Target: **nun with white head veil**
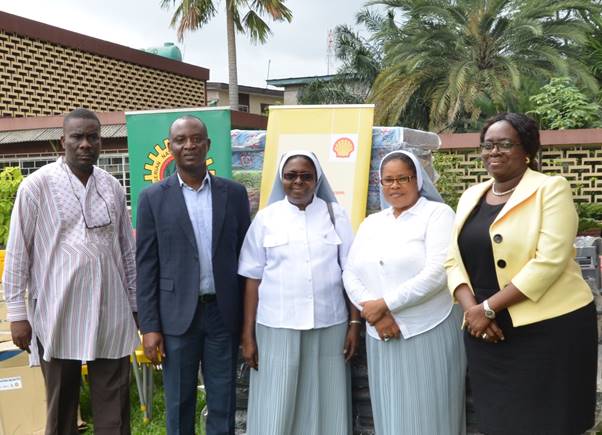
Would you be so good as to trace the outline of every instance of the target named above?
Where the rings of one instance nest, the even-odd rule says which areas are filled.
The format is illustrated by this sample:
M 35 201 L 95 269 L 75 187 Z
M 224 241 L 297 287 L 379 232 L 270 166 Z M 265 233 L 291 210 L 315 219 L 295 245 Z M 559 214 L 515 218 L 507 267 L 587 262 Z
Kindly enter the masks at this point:
M 382 159 L 379 170 L 382 195 L 386 208 L 367 217 L 360 226 L 349 253 L 343 277 L 349 299 L 360 309 L 367 326 L 366 343 L 370 392 L 376 435 L 456 435 L 465 433 L 464 383 L 466 365 L 461 332 L 461 312 L 454 306 L 448 290 L 444 265 L 452 229 L 454 213 L 443 201 L 416 157 L 407 151 L 393 151 Z
M 243 329 L 241 336 L 242 355 L 251 369 L 247 424 L 247 435 L 348 435 L 352 433 L 348 361 L 355 353 L 359 342 L 360 320 L 358 309 L 347 303 L 342 281 L 342 272 L 353 237 L 352 229 L 347 215 L 339 205 L 315 155 L 307 151 L 299 150 L 285 153 L 281 158 L 269 205 L 258 212 L 249 229 L 241 250 L 238 273 L 246 278 Z

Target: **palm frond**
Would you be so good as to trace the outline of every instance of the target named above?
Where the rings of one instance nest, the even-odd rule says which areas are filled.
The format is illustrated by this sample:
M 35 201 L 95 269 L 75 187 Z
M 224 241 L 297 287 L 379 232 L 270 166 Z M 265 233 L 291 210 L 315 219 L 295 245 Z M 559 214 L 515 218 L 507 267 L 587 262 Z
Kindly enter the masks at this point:
M 283 0 L 253 0 L 250 5 L 250 9 L 254 11 L 259 15 L 269 16 L 272 20 L 277 21 L 286 21 L 290 22 L 292 19 L 292 11 L 285 5 Z
M 252 42 L 257 43 L 264 43 L 272 33 L 267 23 L 254 11 L 250 9 L 247 13 L 242 20 L 242 23 L 244 30 L 249 36 Z

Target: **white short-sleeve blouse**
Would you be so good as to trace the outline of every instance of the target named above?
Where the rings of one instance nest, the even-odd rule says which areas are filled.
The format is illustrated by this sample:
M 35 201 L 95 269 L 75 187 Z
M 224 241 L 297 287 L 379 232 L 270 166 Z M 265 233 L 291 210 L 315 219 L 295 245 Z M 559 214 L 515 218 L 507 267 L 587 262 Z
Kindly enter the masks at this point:
M 274 203 L 259 211 L 247 232 L 240 256 L 238 273 L 243 276 L 261 280 L 256 321 L 264 326 L 303 330 L 326 327 L 342 323 L 347 320 L 347 310 L 344 298 L 341 267 L 345 264 L 353 234 L 349 219 L 344 211 L 337 203 L 332 203 L 336 227 L 333 226 L 326 203 L 315 196 L 303 212 L 284 199 Z

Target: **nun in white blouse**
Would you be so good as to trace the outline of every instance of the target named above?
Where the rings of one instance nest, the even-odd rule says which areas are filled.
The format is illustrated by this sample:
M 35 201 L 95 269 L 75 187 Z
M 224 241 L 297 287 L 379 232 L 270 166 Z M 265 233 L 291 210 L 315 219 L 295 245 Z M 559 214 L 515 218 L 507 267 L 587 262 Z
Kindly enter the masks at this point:
M 354 355 L 359 342 L 360 316 L 351 303 L 348 308 L 342 281 L 342 272 L 353 237 L 352 229 L 347 215 L 339 205 L 315 155 L 306 151 L 291 151 L 282 156 L 268 206 L 258 212 L 249 229 L 241 250 L 238 273 L 246 278 L 243 329 L 241 336 L 242 354 L 251 369 L 247 424 L 247 435 L 348 435 L 352 432 L 348 365 L 346 361 Z
M 465 433 L 464 382 L 466 364 L 461 334 L 461 312 L 454 307 L 447 286 L 444 264 L 450 239 L 454 216 L 452 209 L 445 205 L 415 156 L 407 151 L 394 151 L 383 158 L 379 169 L 382 194 L 388 207 L 366 218 L 360 226 L 350 251 L 343 276 L 346 290 L 351 301 L 362 310 L 362 315 L 367 321 L 366 345 L 367 349 L 369 385 L 376 435 L 456 435 Z

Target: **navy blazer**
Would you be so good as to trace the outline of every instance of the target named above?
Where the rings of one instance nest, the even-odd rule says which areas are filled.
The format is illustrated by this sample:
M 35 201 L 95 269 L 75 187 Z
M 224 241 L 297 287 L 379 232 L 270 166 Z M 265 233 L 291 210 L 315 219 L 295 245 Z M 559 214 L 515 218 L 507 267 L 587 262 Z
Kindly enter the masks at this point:
M 196 241 L 177 173 L 164 180 L 150 186 L 141 192 L 138 203 L 136 232 L 137 294 L 139 327 L 142 333 L 157 332 L 169 335 L 182 335 L 188 330 L 196 310 L 199 296 L 200 268 Z M 237 274 L 239 253 L 250 222 L 249 202 L 245 188 L 237 182 L 211 175 L 212 215 L 212 261 L 217 303 L 225 325 L 233 333 L 238 334 L 241 328 L 244 279 Z

